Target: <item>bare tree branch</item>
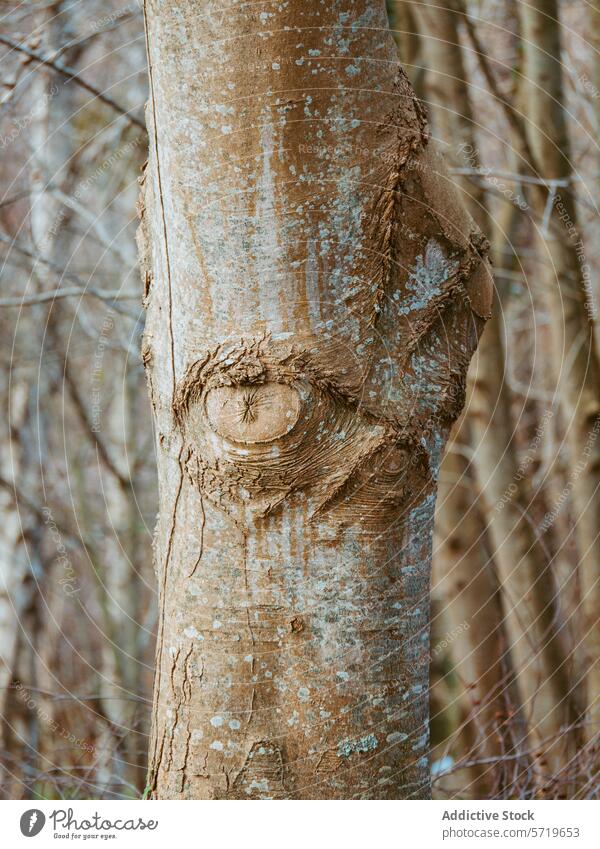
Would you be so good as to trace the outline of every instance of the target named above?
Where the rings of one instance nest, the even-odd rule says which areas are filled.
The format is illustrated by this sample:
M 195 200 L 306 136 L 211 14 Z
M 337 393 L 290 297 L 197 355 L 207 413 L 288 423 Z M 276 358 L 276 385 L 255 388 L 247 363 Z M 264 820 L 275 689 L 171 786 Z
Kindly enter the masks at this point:
M 60 279 L 64 278 L 75 281 L 78 285 L 35 294 L 30 296 L 24 296 L 0 299 L 0 307 L 16 307 L 25 306 L 52 301 L 59 298 L 75 296 L 92 296 L 104 301 L 108 301 L 114 304 L 114 309 L 121 314 L 133 319 L 137 319 L 136 315 L 116 305 L 115 301 L 140 298 L 139 294 L 133 293 L 122 293 L 118 291 L 107 291 L 91 286 L 79 276 L 61 268 L 46 258 L 22 246 L 5 233 L 0 232 L 0 242 L 10 245 L 11 248 L 34 262 L 38 262 L 53 271 Z
M 39 53 L 21 44 L 4 35 L 0 35 L 0 42 L 13 49 L 33 59 L 43 65 L 51 68 L 67 79 L 71 80 L 120 114 L 126 117 L 128 121 L 147 133 L 145 123 L 133 115 L 124 107 L 80 76 L 78 71 L 65 65 L 50 57 Z
M 117 290 L 102 290 L 87 286 L 89 287 L 67 287 L 58 289 L 29 296 L 16 297 L 0 299 L 0 307 L 15 307 L 28 306 L 56 300 L 62 298 L 76 296 L 92 296 L 104 301 L 125 300 L 132 300 L 139 299 L 139 293 L 122 293 Z

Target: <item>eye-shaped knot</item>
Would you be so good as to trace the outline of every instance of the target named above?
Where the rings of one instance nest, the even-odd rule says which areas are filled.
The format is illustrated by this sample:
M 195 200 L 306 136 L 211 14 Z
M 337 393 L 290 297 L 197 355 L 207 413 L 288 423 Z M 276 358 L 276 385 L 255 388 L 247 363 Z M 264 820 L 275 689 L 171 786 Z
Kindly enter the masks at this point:
M 209 391 L 205 400 L 205 407 L 208 420 L 213 430 L 225 439 L 235 442 L 248 444 L 269 442 L 284 436 L 292 430 L 299 418 L 301 402 L 298 392 L 286 384 L 274 382 L 268 382 L 263 384 L 227 386 L 218 387 Z

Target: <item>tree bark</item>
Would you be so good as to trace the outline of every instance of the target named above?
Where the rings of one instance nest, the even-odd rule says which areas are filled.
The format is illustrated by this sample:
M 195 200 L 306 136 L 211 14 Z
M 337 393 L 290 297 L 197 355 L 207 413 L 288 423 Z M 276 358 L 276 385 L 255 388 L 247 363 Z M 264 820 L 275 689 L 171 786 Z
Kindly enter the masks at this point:
M 549 281 L 548 294 L 552 323 L 553 343 L 559 377 L 558 393 L 565 419 L 570 455 L 571 470 L 567 487 L 573 498 L 576 537 L 578 544 L 585 640 L 588 662 L 588 686 L 591 720 L 588 724 L 590 738 L 598 734 L 598 694 L 600 690 L 600 628 L 598 617 L 600 606 L 600 535 L 597 530 L 600 511 L 600 359 L 594 333 L 594 323 L 597 319 L 597 308 L 586 272 L 587 267 L 586 252 L 579 227 L 573 184 L 550 190 L 546 208 L 536 210 L 540 216 L 548 213 L 548 227 L 539 234 L 545 243 L 554 273 Z M 534 0 L 529 4 L 519 3 L 524 49 L 524 75 L 528 85 L 530 110 L 527 131 L 540 176 L 547 180 L 569 180 L 573 174 L 565 113 L 561 53 L 561 28 L 556 0 Z M 552 525 L 554 513 L 551 509 L 546 523 Z
M 236 6 L 223 12 L 213 3 L 148 1 L 145 6 L 151 89 L 148 117 L 150 144 L 139 240 L 148 314 L 143 346 L 157 435 L 160 502 L 155 548 L 161 602 L 147 797 L 160 798 L 420 798 L 429 796 L 427 658 L 429 570 L 437 472 L 448 429 L 462 407 L 466 369 L 491 302 L 484 241 L 457 198 L 429 141 L 425 119 L 398 62 L 382 2 L 293 0 L 281 7 Z
M 481 343 L 469 373 L 471 388 L 468 411 L 474 461 L 486 507 L 486 514 L 503 593 L 508 634 L 525 701 L 524 706 L 539 739 L 549 740 L 544 749 L 551 749 L 560 763 L 572 756 L 581 742 L 581 723 L 585 709 L 583 695 L 572 674 L 572 646 L 560 603 L 554 568 L 538 539 L 529 514 L 533 498 L 528 479 L 520 470 L 510 393 L 505 377 L 506 361 L 503 338 L 501 297 L 494 297 L 493 314 L 482 336 Z M 452 148 L 456 161 L 462 155 L 477 169 L 480 165 L 469 94 L 456 25 L 457 15 L 450 1 L 441 7 L 425 3 L 419 6 L 422 27 L 430 36 L 424 45 L 431 76 L 436 129 Z M 461 184 L 470 212 L 494 245 L 494 262 L 500 266 L 503 250 L 511 246 L 519 212 L 515 205 L 503 206 L 496 222 L 492 225 L 483 191 L 463 178 Z
M 500 529 L 493 511 L 480 495 L 491 487 L 498 498 L 512 481 L 518 465 L 510 438 L 513 430 L 509 399 L 504 381 L 504 351 L 499 331 L 498 304 L 495 300 L 492 317 L 482 335 L 477 357 L 470 369 L 472 392 L 462 432 L 468 437 L 481 490 L 477 494 L 474 480 L 469 481 L 467 461 L 455 451 L 447 451 L 442 464 L 440 487 L 442 507 L 438 508 L 439 574 L 444 583 L 459 589 L 444 592 L 453 630 L 466 620 L 471 626 L 452 647 L 458 670 L 470 681 L 482 707 L 477 718 L 485 733 L 482 747 L 487 758 L 497 758 L 493 769 L 488 771 L 487 786 L 482 780 L 477 788 L 489 797 L 516 794 L 523 788 L 531 789 L 530 763 L 525 755 L 527 727 L 519 690 L 513 680 L 511 650 L 530 659 L 532 638 L 543 645 L 546 635 L 535 632 L 536 605 L 524 601 L 516 611 L 513 598 L 531 597 L 531 565 L 539 564 L 541 574 L 544 566 L 531 545 L 524 549 L 517 544 L 516 528 L 530 530 L 523 512 Z M 452 2 L 415 4 L 414 9 L 422 31 L 424 64 L 426 68 L 426 101 L 432 115 L 435 136 L 446 144 L 451 164 L 464 167 L 467 162 L 477 169 L 480 164 L 470 95 L 457 26 L 458 14 Z M 468 210 L 489 238 L 493 231 L 482 182 L 459 176 L 456 181 Z M 496 581 L 495 565 L 510 601 L 504 608 Z M 493 545 L 493 558 L 489 558 L 481 542 L 486 534 Z M 519 757 L 504 764 L 502 759 L 510 750 L 513 757 L 518 750 Z M 501 418 L 510 424 L 508 431 L 497 426 Z M 480 394 L 480 387 L 491 385 L 491 393 Z M 471 641 L 471 651 L 462 650 Z
M 463 798 L 529 798 L 534 790 L 531 763 L 528 753 L 528 730 L 511 656 L 500 589 L 493 560 L 486 548 L 486 523 L 480 514 L 475 485 L 460 441 L 466 422 L 462 426 L 445 455 L 440 471 L 439 500 L 436 516 L 436 545 L 438 591 L 445 600 L 454 669 L 465 689 L 474 733 L 475 759 L 482 758 L 482 764 L 475 764 L 476 778 L 465 788 L 464 771 L 460 773 Z
M 32 564 L 28 561 L 28 551 L 24 541 L 30 532 L 25 515 L 15 508 L 14 494 L 4 487 L 0 492 L 0 515 L 2 519 L 0 542 L 0 753 L 0 796 L 5 799 L 26 797 L 27 789 L 19 772 L 20 763 L 30 760 L 28 731 L 32 726 L 32 720 L 15 691 L 15 682 L 29 674 L 32 665 L 36 636 L 35 617 L 32 613 L 35 609 L 36 590 Z M 7 417 L 3 423 L 0 456 L 0 468 L 3 479 L 11 483 L 23 476 L 27 450 L 22 441 L 28 415 L 29 389 L 27 382 L 14 380 L 11 387 L 2 381 L 1 390 Z

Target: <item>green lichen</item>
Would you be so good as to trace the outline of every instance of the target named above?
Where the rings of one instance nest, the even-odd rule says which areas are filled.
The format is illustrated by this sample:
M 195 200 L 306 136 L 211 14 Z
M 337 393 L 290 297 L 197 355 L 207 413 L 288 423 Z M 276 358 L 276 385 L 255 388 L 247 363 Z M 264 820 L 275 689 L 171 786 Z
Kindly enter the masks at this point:
M 339 742 L 337 753 L 338 757 L 348 757 L 355 753 L 364 753 L 376 749 L 378 745 L 377 737 L 372 733 L 357 740 L 352 740 L 347 738 Z

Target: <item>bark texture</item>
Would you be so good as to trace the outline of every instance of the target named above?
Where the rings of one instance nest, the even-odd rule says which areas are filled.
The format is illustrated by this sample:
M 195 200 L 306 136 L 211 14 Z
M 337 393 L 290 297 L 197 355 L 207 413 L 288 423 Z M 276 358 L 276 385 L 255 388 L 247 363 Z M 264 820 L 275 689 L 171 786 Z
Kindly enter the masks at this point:
M 548 227 L 541 227 L 541 234 L 554 270 L 547 286 L 557 370 L 559 374 L 558 392 L 567 429 L 571 468 L 568 485 L 572 491 L 580 569 L 584 642 L 588 657 L 587 670 L 590 713 L 588 727 L 590 739 L 598 735 L 598 694 L 600 685 L 600 626 L 597 618 L 600 601 L 600 536 L 597 525 L 600 511 L 600 361 L 594 328 L 597 317 L 597 307 L 589 280 L 586 275 L 587 262 L 572 185 L 552 190 L 544 209 L 538 196 L 538 214 L 548 217 Z M 561 54 L 561 32 L 557 0 L 535 0 L 529 4 L 519 4 L 524 50 L 524 73 L 529 89 L 531 107 L 527 129 L 530 143 L 541 177 L 549 181 L 570 181 L 573 171 L 567 127 Z M 549 515 L 551 525 L 556 508 Z
M 489 553 L 475 487 L 461 442 L 465 421 L 454 437 L 441 465 L 435 535 L 437 564 L 436 582 L 446 603 L 446 617 L 452 640 L 454 669 L 464 687 L 476 758 L 482 758 L 481 763 L 474 763 L 472 781 L 465 780 L 465 770 L 458 773 L 463 798 L 516 798 L 523 787 L 530 789 L 532 785 L 527 724 L 512 659 L 500 589 L 494 562 Z
M 148 1 L 146 11 L 151 93 L 148 115 L 150 154 L 144 189 L 139 241 L 148 313 L 143 347 L 157 432 L 160 506 L 155 545 L 161 610 L 147 796 L 159 798 L 420 798 L 429 795 L 427 680 L 428 599 L 432 525 L 439 460 L 448 430 L 463 404 L 466 369 L 490 306 L 491 288 L 484 241 L 457 198 L 429 141 L 425 117 L 397 61 L 382 2 L 306 2 L 222 7 L 208 3 Z
M 486 502 L 490 488 L 498 499 L 513 480 L 518 464 L 512 445 L 506 445 L 514 429 L 505 382 L 505 357 L 500 330 L 500 306 L 495 296 L 490 319 L 481 338 L 477 354 L 470 366 L 471 395 L 462 426 L 454 435 L 455 450 L 446 452 L 441 469 L 437 528 L 439 543 L 437 564 L 451 630 L 461 634 L 452 647 L 458 675 L 473 688 L 480 706 L 475 713 L 476 741 L 485 758 L 495 759 L 494 769 L 487 769 L 468 793 L 479 793 L 486 798 L 518 794 L 520 786 L 531 784 L 527 755 L 527 725 L 521 699 L 514 675 L 512 651 L 521 662 L 519 674 L 530 660 L 532 642 L 543 645 L 547 634 L 540 635 L 530 626 L 538 614 L 531 587 L 542 573 L 545 564 L 534 557 L 532 546 L 518 547 L 516 528 L 529 530 L 524 510 L 499 529 L 493 511 Z M 432 118 L 434 135 L 447 145 L 447 157 L 458 168 L 468 161 L 476 168 L 480 166 L 471 99 L 458 32 L 459 16 L 452 0 L 443 3 L 415 3 L 414 10 L 422 31 L 427 101 Z M 489 239 L 494 236 L 482 182 L 454 177 L 469 212 Z M 510 601 L 508 615 L 502 605 L 497 573 Z M 463 455 L 468 443 L 473 460 L 471 469 Z M 483 508 L 489 532 L 482 538 Z M 492 544 L 493 558 L 486 552 L 485 539 Z M 470 473 L 474 470 L 479 481 L 479 492 Z M 458 628 L 466 621 L 471 627 L 461 633 Z M 537 677 L 532 689 L 540 686 Z M 514 600 L 522 602 L 518 610 Z
M 519 471 L 519 456 L 509 387 L 506 382 L 507 360 L 503 339 L 501 287 L 494 297 L 493 310 L 469 373 L 470 389 L 468 412 L 473 458 L 488 517 L 489 531 L 505 601 L 506 628 L 524 698 L 525 715 L 530 717 L 534 738 L 547 755 L 549 749 L 572 756 L 582 741 L 576 723 L 581 723 L 585 709 L 584 697 L 572 671 L 572 646 L 560 604 L 554 567 L 540 543 L 528 514 L 534 498 L 529 482 Z M 465 155 L 474 168 L 479 168 L 478 147 L 457 26 L 457 15 L 451 2 L 436 5 L 425 3 L 418 6 L 422 29 L 428 33 L 425 52 L 431 88 L 436 132 L 449 146 L 458 165 Z M 475 186 L 464 177 L 460 182 L 470 212 L 493 244 L 493 261 L 496 266 L 506 265 L 505 253 L 509 255 L 519 215 L 514 204 L 503 205 L 493 225 L 489 217 L 486 198 L 480 184 Z

